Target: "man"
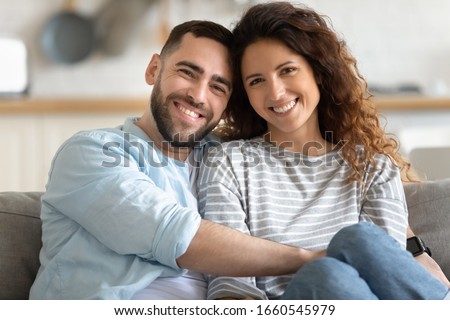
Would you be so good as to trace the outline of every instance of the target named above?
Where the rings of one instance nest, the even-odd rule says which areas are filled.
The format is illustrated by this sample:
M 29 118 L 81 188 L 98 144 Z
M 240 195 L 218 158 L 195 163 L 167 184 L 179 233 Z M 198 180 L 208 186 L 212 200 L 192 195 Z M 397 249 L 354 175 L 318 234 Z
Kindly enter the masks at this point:
M 232 40 L 231 32 L 221 26 L 207 21 L 190 21 L 175 27 L 160 54 L 153 55 L 146 72 L 146 83 L 154 86 L 150 101 L 150 107 L 140 119 L 127 119 L 121 128 L 96 130 L 78 133 L 61 146 L 53 160 L 46 191 L 42 198 L 43 246 L 40 256 L 41 267 L 30 292 L 30 299 L 168 299 L 203 299 L 205 295 L 205 284 L 198 272 L 204 272 L 237 276 L 293 273 L 302 265 L 304 257 L 318 254 L 247 236 L 236 231 L 201 219 L 197 212 L 197 202 L 189 181 L 190 175 L 195 175 L 195 169 L 188 164 L 202 153 L 202 147 L 193 148 L 218 123 L 227 104 L 232 90 L 229 50 Z M 196 271 L 186 274 L 184 269 Z
M 206 294 L 205 282 L 199 272 L 233 276 L 275 275 L 293 273 L 303 265 L 304 261 L 321 254 L 247 236 L 237 231 L 201 219 L 197 212 L 197 202 L 191 186 L 197 170 L 189 164 L 201 157 L 206 139 L 196 145 L 218 122 L 231 94 L 232 78 L 229 55 L 232 38 L 228 30 L 212 22 L 190 21 L 174 27 L 160 55 L 154 54 L 146 71 L 146 82 L 153 87 L 149 108 L 140 119 L 127 119 L 121 128 L 96 130 L 78 133 L 61 146 L 53 160 L 46 191 L 42 199 L 43 247 L 40 255 L 41 267 L 30 292 L 30 299 L 204 299 Z

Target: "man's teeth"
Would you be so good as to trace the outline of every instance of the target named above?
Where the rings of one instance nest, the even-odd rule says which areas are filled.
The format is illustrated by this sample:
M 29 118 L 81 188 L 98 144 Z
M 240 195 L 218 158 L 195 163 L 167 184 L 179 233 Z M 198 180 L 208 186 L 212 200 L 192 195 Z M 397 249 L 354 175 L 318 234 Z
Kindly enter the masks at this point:
M 288 111 L 293 108 L 296 103 L 296 100 L 293 100 L 288 104 L 284 106 L 280 107 L 274 107 L 273 110 L 277 113 L 284 113 Z
M 179 110 L 181 111 L 187 115 L 194 118 L 199 118 L 200 116 L 199 114 L 192 111 L 181 106 L 179 106 Z

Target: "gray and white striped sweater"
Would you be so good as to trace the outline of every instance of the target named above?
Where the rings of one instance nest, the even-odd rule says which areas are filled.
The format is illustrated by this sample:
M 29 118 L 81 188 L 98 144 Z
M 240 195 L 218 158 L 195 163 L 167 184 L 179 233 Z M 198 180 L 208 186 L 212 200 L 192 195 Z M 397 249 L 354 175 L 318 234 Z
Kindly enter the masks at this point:
M 331 238 L 343 227 L 363 221 L 371 221 L 384 229 L 404 246 L 406 242 L 407 214 L 406 202 L 398 168 L 387 157 L 380 155 L 376 156 L 376 168 L 365 162 L 366 174 L 362 177 L 366 187 L 364 190 L 359 182 L 348 182 L 348 177 L 353 173 L 351 167 L 344 160 L 339 151 L 334 151 L 321 156 L 313 157 L 287 151 L 276 147 L 260 138 L 249 140 L 241 140 L 224 143 L 209 150 L 208 156 L 203 159 L 198 179 L 199 213 L 205 218 L 234 228 L 250 235 L 312 250 L 321 250 L 326 248 Z M 275 299 L 281 297 L 292 276 L 245 278 L 215 277 L 209 276 L 208 300 L 227 296 L 240 297 L 249 296 L 258 299 Z M 358 148 L 358 156 L 363 157 L 362 148 Z

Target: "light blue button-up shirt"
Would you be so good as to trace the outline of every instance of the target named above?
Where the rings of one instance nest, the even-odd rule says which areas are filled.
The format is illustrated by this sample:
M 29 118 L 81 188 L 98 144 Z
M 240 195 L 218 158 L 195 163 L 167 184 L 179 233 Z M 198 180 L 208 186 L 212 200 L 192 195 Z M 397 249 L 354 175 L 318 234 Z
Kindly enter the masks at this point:
M 42 198 L 43 247 L 40 253 L 41 266 L 30 293 L 30 299 L 129 299 L 136 292 L 146 287 L 157 277 L 179 276 L 185 272 L 177 266 L 176 259 L 184 253 L 200 225 L 196 197 L 192 194 L 189 176 L 191 172 L 189 164 L 166 157 L 154 146 L 147 135 L 133 123 L 137 119 L 127 119 L 124 125 L 115 129 L 105 129 L 81 132 L 73 136 L 60 147 L 53 160 L 45 193 Z M 196 148 L 195 153 L 201 154 L 201 148 Z

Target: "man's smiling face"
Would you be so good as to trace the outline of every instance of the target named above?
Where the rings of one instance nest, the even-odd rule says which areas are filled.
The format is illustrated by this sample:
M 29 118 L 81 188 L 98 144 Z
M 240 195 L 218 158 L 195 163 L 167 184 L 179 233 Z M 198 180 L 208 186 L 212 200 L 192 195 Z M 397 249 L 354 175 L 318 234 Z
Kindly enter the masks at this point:
M 154 85 L 151 97 L 151 111 L 159 132 L 163 139 L 170 142 L 173 147 L 192 147 L 214 128 L 218 123 L 231 95 L 231 69 L 229 61 L 229 54 L 227 48 L 221 44 L 211 39 L 202 37 L 197 38 L 189 33 L 184 36 L 178 48 L 172 53 L 166 57 L 160 57 L 160 64 L 154 75 Z

